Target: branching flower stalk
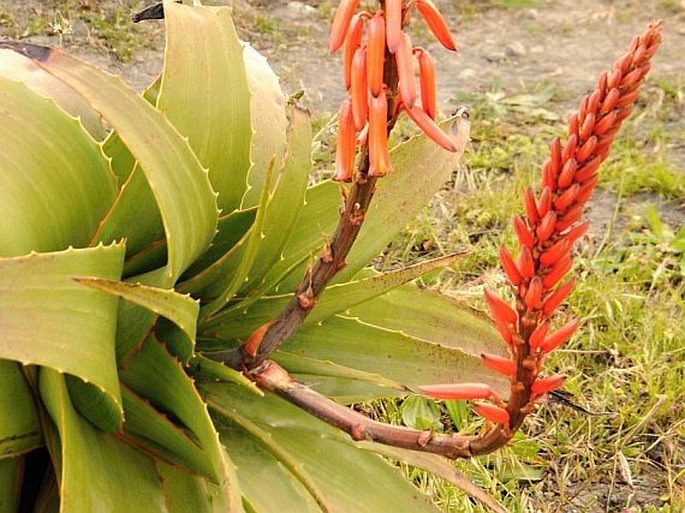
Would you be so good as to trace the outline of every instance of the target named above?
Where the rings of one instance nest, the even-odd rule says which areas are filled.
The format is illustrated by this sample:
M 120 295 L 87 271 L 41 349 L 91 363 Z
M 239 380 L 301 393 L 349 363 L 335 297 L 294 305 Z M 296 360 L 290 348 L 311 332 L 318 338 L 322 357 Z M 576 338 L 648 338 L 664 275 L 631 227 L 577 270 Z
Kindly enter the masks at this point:
M 602 74 L 594 91 L 582 99 L 578 112 L 570 118 L 566 140 L 563 144 L 558 137 L 551 142 L 549 157 L 543 167 L 541 189 L 538 195 L 529 187 L 524 194 L 525 216 L 515 218 L 513 224 L 518 240 L 519 250 L 516 260 L 504 245 L 500 250 L 500 259 L 515 299 L 511 306 L 491 290 L 485 290 L 485 297 L 496 325 L 509 350 L 509 358 L 483 353 L 483 364 L 511 380 L 510 396 L 505 402 L 485 385 L 468 383 L 425 386 L 421 388 L 425 394 L 438 399 L 473 399 L 490 401 L 476 403 L 474 410 L 494 424 L 485 438 L 506 440 L 518 428 L 537 400 L 563 384 L 565 376 L 540 377 L 542 365 L 547 355 L 568 340 L 579 326 L 578 318 L 571 320 L 555 331 L 550 331 L 555 312 L 573 290 L 574 278 L 564 280 L 572 268 L 574 243 L 587 231 L 588 223 L 582 221 L 583 209 L 598 183 L 597 169 L 609 154 L 611 145 L 622 123 L 631 113 L 643 80 L 650 68 L 650 60 L 658 49 L 662 38 L 661 23 L 653 22 L 642 35 L 634 38 L 625 54 L 616 61 L 611 71 Z
M 401 112 L 406 112 L 427 135 L 446 150 L 455 152 L 461 147 L 435 123 L 435 68 L 433 60 L 425 49 L 413 47 L 409 36 L 402 30 L 410 8 L 415 6 L 439 41 L 449 50 L 457 49 L 445 22 L 433 3 L 427 0 L 383 0 L 376 13 L 365 10 L 356 14 L 360 0 L 342 0 L 335 15 L 330 36 L 330 50 L 332 54 L 343 48 L 343 79 L 349 95 L 340 108 L 334 181 L 353 183 L 348 190 L 343 189 L 344 205 L 337 228 L 316 262 L 307 270 L 292 299 L 277 318 L 256 330 L 246 343 L 237 349 L 212 353 L 211 357 L 237 369 L 255 369 L 263 362 L 295 332 L 312 309 L 328 283 L 345 265 L 345 259 L 358 235 L 374 193 L 377 179 L 392 171 L 388 145 L 388 136 Z M 419 64 L 421 105 L 418 100 L 414 72 L 414 54 Z
M 359 1 L 342 1 L 336 14 L 331 35 L 331 52 L 345 46 L 344 79 L 350 95 L 341 105 L 335 180 L 352 182 L 336 233 L 313 268 L 308 270 L 293 299 L 277 319 L 257 329 L 239 351 L 230 351 L 211 355 L 245 372 L 261 387 L 272 392 L 347 433 L 355 440 L 369 440 L 403 448 L 439 454 L 452 459 L 490 453 L 506 444 L 541 397 L 563 385 L 565 376 L 541 377 L 542 365 L 547 355 L 569 339 L 580 324 L 576 318 L 550 333 L 554 314 L 573 289 L 574 278 L 564 280 L 572 268 L 574 243 L 586 232 L 588 224 L 582 221 L 583 209 L 598 183 L 597 169 L 608 156 L 614 137 L 632 109 L 662 38 L 661 23 L 653 22 L 642 35 L 634 38 L 625 54 L 617 60 L 610 72 L 602 74 L 594 91 L 582 99 L 578 113 L 571 117 L 565 143 L 558 138 L 551 143 L 549 157 L 543 168 L 541 189 L 537 196 L 530 187 L 524 192 L 525 215 L 514 219 L 513 226 L 518 238 L 519 251 L 516 260 L 505 246 L 500 249 L 500 259 L 515 299 L 512 306 L 494 292 L 486 289 L 485 296 L 495 323 L 509 350 L 509 357 L 482 354 L 483 364 L 511 380 L 509 398 L 503 399 L 488 385 L 480 383 L 435 384 L 419 387 L 424 394 L 435 399 L 478 400 L 473 409 L 490 423 L 479 435 L 442 434 L 375 422 L 294 380 L 287 371 L 267 357 L 294 332 L 311 309 L 327 283 L 344 264 L 344 259 L 357 235 L 373 193 L 376 180 L 391 170 L 386 138 L 400 113 L 405 111 L 428 136 L 449 150 L 460 146 L 435 125 L 434 64 L 425 49 L 413 48 L 402 28 L 408 9 L 415 5 L 439 41 L 450 50 L 455 46 L 433 3 L 426 0 L 381 2 L 381 11 L 355 14 Z M 421 96 L 413 83 L 413 55 L 419 63 Z

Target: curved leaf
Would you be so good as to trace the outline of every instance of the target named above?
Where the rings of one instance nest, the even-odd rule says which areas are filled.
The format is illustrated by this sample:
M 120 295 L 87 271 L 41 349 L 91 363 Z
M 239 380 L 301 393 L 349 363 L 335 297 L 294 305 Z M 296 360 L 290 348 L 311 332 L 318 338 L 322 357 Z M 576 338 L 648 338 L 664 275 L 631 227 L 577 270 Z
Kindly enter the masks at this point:
M 247 174 L 250 167 L 250 143 L 252 136 L 250 121 L 250 93 L 243 60 L 243 49 L 237 37 L 231 18 L 231 9 L 226 7 L 198 9 L 167 0 L 164 4 L 166 32 L 165 59 L 160 93 L 156 105 L 180 132 L 188 137 L 190 145 L 204 167 L 209 169 L 209 177 L 214 189 L 218 194 L 218 205 L 225 213 L 238 208 L 247 186 Z
M 251 93 L 250 104 L 251 124 L 253 132 L 251 144 L 251 155 L 252 165 L 248 174 L 248 187 L 243 198 L 242 208 L 252 207 L 258 203 L 268 168 L 270 160 L 275 157 L 276 161 L 280 161 L 286 149 L 286 137 L 288 122 L 286 114 L 286 98 L 280 86 L 278 77 L 267 63 L 267 59 L 256 50 L 248 43 L 243 43 L 243 59 L 246 71 L 249 88 Z
M 228 384 L 213 384 L 201 387 L 212 410 L 229 424 L 230 429 L 241 431 L 259 445 L 274 460 L 264 459 L 264 463 L 273 466 L 279 463 L 288 471 L 282 474 L 281 480 L 297 479 L 322 510 L 330 512 L 371 511 L 379 513 L 422 512 L 439 512 L 428 498 L 404 479 L 397 470 L 380 458 L 358 449 L 346 435 L 271 394 L 258 398 Z M 258 477 L 242 472 L 239 465 L 238 474 L 247 494 L 247 482 Z M 222 440 L 230 446 L 238 441 L 225 432 Z M 258 497 L 248 495 L 248 500 L 258 508 Z M 283 510 L 283 503 L 279 509 L 257 509 L 264 513 Z M 271 468 L 270 473 L 279 470 Z
M 99 147 L 83 129 L 77 120 L 69 116 L 51 101 L 36 94 L 23 84 L 0 77 L 0 111 L 2 118 L 0 125 L 0 216 L 0 256 L 19 256 L 34 251 L 52 251 L 64 249 L 70 246 L 87 246 L 116 193 L 115 180 Z
M 39 375 L 39 389 L 47 411 L 59 434 L 59 439 L 52 450 L 59 450 L 58 454 L 53 454 L 53 460 L 59 463 L 57 470 L 60 483 L 61 508 L 62 513 L 80 513 L 96 511 L 125 511 L 129 513 L 166 512 L 164 498 L 152 460 L 110 434 L 102 433 L 79 416 L 70 401 L 63 375 L 49 368 L 41 368 Z
M 42 437 L 33 396 L 19 365 L 15 362 L 0 359 L 0 419 L 0 459 L 25 453 L 41 445 Z
M 212 190 L 207 174 L 187 143 L 162 114 L 131 90 L 118 78 L 95 69 L 81 61 L 56 50 L 23 43 L 13 44 L 13 49 L 31 58 L 41 67 L 74 89 L 86 99 L 118 133 L 140 165 L 150 185 L 161 212 L 168 244 L 169 260 L 166 278 L 170 284 L 205 250 L 214 234 L 218 217 L 215 194 Z
M 26 364 L 37 364 L 73 375 L 93 387 L 91 393 L 104 395 L 110 411 L 115 408 L 118 412 L 118 425 L 122 420 L 121 399 L 115 359 L 115 335 L 118 299 L 106 293 L 80 285 L 72 278 L 78 276 L 93 276 L 108 279 L 118 279 L 122 270 L 124 251 L 123 244 L 83 249 L 72 249 L 55 253 L 34 253 L 28 256 L 0 259 L 0 333 L 0 358 L 14 360 Z

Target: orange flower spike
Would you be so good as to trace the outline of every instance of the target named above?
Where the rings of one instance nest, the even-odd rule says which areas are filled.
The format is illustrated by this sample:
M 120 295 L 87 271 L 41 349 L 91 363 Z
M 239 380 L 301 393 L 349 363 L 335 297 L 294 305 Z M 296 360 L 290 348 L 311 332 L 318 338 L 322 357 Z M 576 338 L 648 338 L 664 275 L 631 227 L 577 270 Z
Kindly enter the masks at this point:
M 516 312 L 503 300 L 493 292 L 488 289 L 485 289 L 484 294 L 493 316 L 495 318 L 506 324 L 515 324 L 518 318 Z
M 531 391 L 533 395 L 537 396 L 542 395 L 557 389 L 561 387 L 564 383 L 567 377 L 563 375 L 554 375 L 549 377 L 536 380 L 531 387 Z
M 499 407 L 486 403 L 478 403 L 474 405 L 474 411 L 484 418 L 497 424 L 508 425 L 510 420 L 509 412 Z
M 331 54 L 335 53 L 342 45 L 344 41 L 352 19 L 355 12 L 359 4 L 359 0 L 341 0 L 335 14 L 331 29 L 329 43 L 329 50 Z
M 435 119 L 437 110 L 436 89 L 436 71 L 435 62 L 430 53 L 422 48 L 415 48 L 414 51 L 417 54 L 419 66 L 420 89 L 421 99 L 421 106 L 431 119 Z
M 546 338 L 540 347 L 541 352 L 548 353 L 552 351 L 567 341 L 571 337 L 578 327 L 580 323 L 578 319 L 573 319 Z
M 367 59 L 368 59 L 366 46 L 362 45 L 355 53 L 352 63 L 351 88 L 349 92 L 351 100 L 354 123 L 356 130 L 359 131 L 365 126 L 368 118 L 368 102 Z
M 422 108 L 416 106 L 412 108 L 405 108 L 405 110 L 417 126 L 430 138 L 440 146 L 449 151 L 455 152 L 457 149 L 454 142 L 430 117 Z
M 457 383 L 455 384 L 446 384 L 426 385 L 418 387 L 422 393 L 436 399 L 459 400 L 484 399 L 488 399 L 494 394 L 489 386 L 481 383 Z
M 383 91 L 383 85 L 384 63 L 386 42 L 385 37 L 385 21 L 380 10 L 369 21 L 367 27 L 367 75 L 369 90 L 374 97 L 379 96 Z
M 548 316 L 552 314 L 560 304 L 564 302 L 572 291 L 575 285 L 575 279 L 571 278 L 562 284 L 549 296 L 543 301 L 542 310 L 543 314 Z
M 414 73 L 414 66 L 411 40 L 409 35 L 405 33 L 401 33 L 399 42 L 396 48 L 395 55 L 399 80 L 399 90 L 403 103 L 407 109 L 414 107 L 417 95 Z
M 369 147 L 369 176 L 384 176 L 387 172 L 392 171 L 388 149 L 387 124 L 387 99 L 384 93 L 376 97 L 371 97 L 369 107 L 369 133 L 368 137 Z
M 455 52 L 457 48 L 450 31 L 443 17 L 433 2 L 429 0 L 416 0 L 415 4 L 421 15 L 431 31 L 438 41 L 447 49 Z
M 500 260 L 503 268 L 511 284 L 516 287 L 521 283 L 522 277 L 520 272 L 510 252 L 505 246 L 501 246 L 499 252 Z
M 403 0 L 385 0 L 386 31 L 388 48 L 391 53 L 395 52 L 402 36 L 402 8 Z
M 481 357 L 485 366 L 497 373 L 510 377 L 515 377 L 517 370 L 516 362 L 508 358 L 492 354 L 482 353 Z
M 352 112 L 352 106 L 350 100 L 345 100 L 341 105 L 339 112 L 339 121 L 336 156 L 336 171 L 333 179 L 336 181 L 343 181 L 347 182 L 351 181 L 354 171 L 354 167 L 356 144 L 356 136 L 355 125 Z
M 357 50 L 361 45 L 364 23 L 363 17 L 359 15 L 355 15 L 352 19 L 348 33 L 344 43 L 343 64 L 344 82 L 347 90 L 350 91 L 353 72 L 352 66 L 353 64 L 353 59 Z

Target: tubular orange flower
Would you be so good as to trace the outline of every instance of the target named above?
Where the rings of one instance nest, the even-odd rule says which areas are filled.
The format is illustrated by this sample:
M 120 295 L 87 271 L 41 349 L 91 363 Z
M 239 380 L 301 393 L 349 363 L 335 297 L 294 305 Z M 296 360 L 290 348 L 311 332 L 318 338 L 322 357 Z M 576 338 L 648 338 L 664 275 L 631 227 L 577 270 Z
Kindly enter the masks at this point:
M 437 110 L 435 61 L 428 51 L 422 48 L 418 47 L 413 49 L 418 57 L 420 83 L 421 105 L 423 109 L 431 119 L 435 119 Z
M 433 2 L 429 0 L 416 0 L 415 4 L 421 15 L 431 31 L 438 41 L 447 49 L 452 51 L 456 51 L 456 46 L 451 33 L 443 17 Z
M 515 375 L 517 370 L 516 363 L 509 359 L 498 355 L 483 353 L 481 357 L 485 366 L 496 372 L 510 377 Z
M 449 151 L 456 151 L 456 147 L 454 142 L 429 116 L 421 107 L 405 108 L 405 110 L 417 126 L 430 138 L 440 146 Z
M 367 36 L 367 78 L 370 92 L 375 97 L 379 96 L 383 90 L 383 84 L 384 62 L 386 41 L 385 38 L 385 21 L 380 10 L 368 21 Z
M 537 380 L 532 384 L 531 388 L 531 392 L 535 395 L 542 395 L 557 389 L 562 386 L 566 379 L 566 376 L 562 375 L 554 375 L 549 377 Z
M 335 53 L 343 44 L 348 29 L 353 16 L 359 4 L 359 0 L 342 0 L 337 8 L 331 28 L 329 44 L 329 50 L 331 54 Z
M 498 424 L 504 425 L 508 425 L 510 421 L 510 415 L 505 409 L 486 403 L 478 403 L 474 405 L 474 411 L 484 418 Z
M 535 352 L 534 351 L 541 346 L 548 333 L 550 326 L 548 319 L 539 324 L 529 337 L 529 343 L 531 351 Z
M 539 276 L 534 276 L 531 280 L 526 293 L 525 292 L 524 301 L 526 306 L 529 312 L 535 309 L 539 308 L 542 296 L 543 290 L 542 282 Z
M 528 246 L 523 246 L 520 250 L 517 263 L 517 266 L 523 278 L 530 279 L 535 273 L 535 266 L 532 254 Z
M 417 95 L 416 90 L 411 40 L 409 35 L 405 33 L 401 33 L 398 43 L 396 47 L 395 56 L 399 78 L 399 89 L 402 101 L 406 108 L 410 108 L 414 107 Z
M 367 51 L 365 46 L 361 46 L 355 53 L 352 63 L 351 87 L 349 92 L 351 100 L 354 123 L 356 130 L 359 131 L 364 127 L 367 121 L 368 115 L 367 58 Z
M 383 176 L 388 172 L 392 170 L 388 150 L 387 127 L 387 100 L 385 95 L 382 94 L 377 97 L 371 97 L 369 108 L 369 132 L 368 136 L 369 146 L 369 176 Z
M 512 324 L 516 323 L 518 317 L 515 311 L 503 300 L 495 293 L 488 289 L 485 289 L 485 296 L 491 310 L 493 317 L 500 320 L 505 323 Z
M 579 319 L 573 319 L 546 338 L 540 347 L 540 350 L 544 353 L 549 353 L 568 340 L 573 334 L 579 326 Z
M 489 386 L 481 383 L 457 383 L 455 384 L 447 384 L 425 385 L 419 387 L 422 393 L 437 399 L 455 400 L 488 399 L 494 394 Z
M 352 19 L 349 30 L 345 39 L 344 45 L 343 62 L 344 83 L 347 90 L 350 90 L 353 72 L 352 69 L 353 58 L 357 50 L 361 45 L 364 23 L 363 17 L 359 15 L 355 15 Z
M 354 165 L 356 144 L 356 134 L 352 111 L 352 106 L 350 100 L 345 100 L 341 105 L 339 112 L 339 121 L 336 157 L 336 171 L 333 179 L 337 181 L 351 181 L 354 169 Z
M 388 48 L 391 53 L 395 52 L 402 36 L 402 0 L 386 0 L 385 3 L 386 30 L 387 38 L 387 44 Z
M 521 282 L 522 278 L 521 274 L 510 252 L 505 246 L 501 246 L 499 252 L 500 259 L 503 268 L 512 285 L 517 286 Z
M 542 307 L 543 315 L 550 316 L 560 304 L 564 302 L 574 287 L 576 279 L 572 278 L 562 284 L 550 295 L 544 300 Z

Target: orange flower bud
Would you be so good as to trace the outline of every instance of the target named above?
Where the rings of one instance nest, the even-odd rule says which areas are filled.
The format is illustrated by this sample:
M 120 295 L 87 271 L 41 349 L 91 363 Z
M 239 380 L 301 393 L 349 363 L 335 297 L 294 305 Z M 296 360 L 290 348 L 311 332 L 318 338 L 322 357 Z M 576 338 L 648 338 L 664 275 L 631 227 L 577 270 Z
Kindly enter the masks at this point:
M 453 384 L 444 384 L 424 385 L 418 387 L 421 392 L 426 395 L 436 399 L 457 400 L 484 399 L 490 398 L 493 394 L 491 388 L 487 385 L 480 383 L 457 383 Z
M 572 204 L 576 197 L 580 189 L 580 184 L 574 184 L 561 194 L 554 202 L 554 206 L 557 211 L 562 211 Z
M 612 88 L 608 93 L 604 99 L 601 106 L 600 110 L 600 114 L 606 114 L 614 109 L 618 100 L 620 96 L 620 91 L 616 88 Z
M 532 248 L 535 243 L 534 239 L 532 235 L 528 229 L 524 220 L 520 217 L 515 217 L 513 221 L 513 226 L 517 236 L 520 246 L 526 246 Z
M 512 324 L 516 323 L 518 317 L 515 311 L 503 300 L 493 292 L 488 289 L 485 289 L 484 294 L 491 311 L 493 317 L 507 324 Z
M 617 101 L 616 108 L 624 108 L 632 104 L 636 101 L 639 96 L 639 89 L 632 92 L 625 94 Z
M 395 52 L 402 36 L 402 0 L 385 0 L 385 7 L 386 28 L 387 40 L 387 44 L 388 48 L 391 53 Z
M 421 48 L 417 48 L 419 68 L 420 87 L 421 99 L 421 106 L 431 119 L 435 119 L 437 110 L 436 103 L 436 79 L 435 62 L 429 52 Z
M 569 120 L 567 131 L 567 137 L 571 135 L 578 135 L 579 127 L 579 119 L 577 114 L 573 114 Z
M 516 376 L 517 368 L 516 362 L 504 357 L 498 355 L 483 353 L 481 357 L 485 366 L 494 371 L 509 377 Z
M 571 278 L 562 284 L 549 296 L 544 301 L 542 307 L 542 311 L 544 315 L 551 315 L 561 303 L 563 303 L 574 288 L 575 283 L 575 279 Z
M 537 380 L 532 384 L 531 389 L 532 394 L 536 396 L 542 395 L 557 389 L 562 386 L 566 379 L 566 376 L 562 375 L 556 375 Z
M 561 157 L 561 161 L 565 163 L 574 155 L 577 146 L 578 140 L 576 134 L 571 134 L 573 135 L 569 136 L 564 147 L 562 151 Z
M 531 280 L 525 295 L 524 298 L 524 302 L 529 312 L 530 311 L 539 308 L 543 290 L 542 281 L 538 276 L 534 276 Z
M 616 88 L 619 84 L 623 76 L 620 70 L 614 68 L 609 74 L 608 80 L 607 82 L 607 86 L 610 90 Z
M 550 328 L 550 324 L 547 319 L 539 324 L 530 336 L 528 341 L 531 351 L 534 352 L 537 348 L 541 346 Z
M 405 105 L 405 110 L 417 126 L 430 138 L 440 146 L 449 151 L 456 151 L 457 149 L 454 142 L 430 117 L 423 109 L 418 107 L 408 108 Z
M 356 141 L 355 125 L 353 119 L 351 101 L 345 100 L 342 104 L 339 111 L 339 121 L 336 157 L 336 171 L 333 179 L 336 181 L 351 181 L 354 168 Z
M 543 279 L 543 285 L 545 289 L 550 290 L 572 269 L 572 260 L 570 255 L 560 260 L 552 267 L 550 271 Z
M 590 156 L 594 150 L 596 146 L 598 141 L 597 137 L 593 135 L 577 150 L 576 154 L 576 158 L 577 162 L 581 164 L 585 162 Z
M 578 169 L 574 177 L 574 181 L 581 183 L 591 177 L 597 170 L 601 164 L 603 160 L 601 156 L 596 156 L 591 160 Z
M 573 207 L 556 222 L 555 227 L 555 231 L 562 232 L 569 227 L 579 220 L 582 215 L 584 205 L 579 202 L 573 206 Z
M 618 113 L 614 110 L 600 119 L 595 125 L 594 130 L 594 134 L 599 137 L 600 137 L 610 129 L 615 124 Z
M 369 145 L 369 176 L 384 176 L 387 172 L 392 171 L 388 149 L 387 126 L 387 99 L 384 93 L 376 97 L 370 98 L 369 113 L 369 133 L 368 137 Z
M 549 211 L 542 219 L 536 231 L 536 234 L 539 242 L 545 242 L 551 236 L 554 231 L 557 218 L 557 214 L 553 211 Z
M 581 237 L 587 232 L 590 223 L 586 221 L 570 230 L 566 237 L 569 241 L 570 247 L 572 248 L 576 241 Z
M 359 0 L 341 0 L 338 8 L 335 14 L 330 33 L 329 48 L 330 53 L 334 53 L 342 46 L 353 16 L 359 4 Z
M 510 420 L 509 412 L 499 407 L 486 403 L 479 403 L 474 405 L 474 411 L 484 418 L 498 424 L 504 425 L 508 425 Z
M 367 78 L 370 92 L 375 97 L 379 96 L 383 90 L 383 84 L 384 62 L 386 41 L 385 40 L 385 22 L 382 16 L 382 12 L 378 11 L 368 22 L 367 37 Z
M 601 94 L 599 90 L 595 90 L 590 96 L 588 102 L 588 106 L 587 108 L 588 112 L 597 112 L 602 97 L 603 91 Z
M 540 196 L 537 202 L 537 210 L 538 214 L 541 218 L 545 217 L 550 210 L 552 205 L 552 195 L 550 187 L 544 187 L 541 192 Z
M 447 49 L 452 51 L 456 51 L 456 45 L 453 39 L 450 31 L 444 19 L 433 2 L 429 0 L 416 0 L 415 4 L 421 15 L 431 31 L 438 41 Z
M 546 266 L 550 266 L 554 264 L 558 261 L 570 251 L 570 245 L 568 239 L 564 238 L 557 242 L 550 248 L 545 252 L 540 255 L 540 262 Z
M 567 341 L 573 334 L 579 325 L 580 324 L 578 319 L 573 319 L 547 337 L 540 348 L 543 353 L 549 353 Z
M 553 176 L 555 180 L 558 175 L 559 171 L 561 167 L 561 141 L 557 136 L 550 145 L 550 164 Z
M 395 55 L 399 80 L 399 90 L 405 108 L 413 108 L 417 97 L 415 81 L 413 57 L 411 40 L 409 35 L 401 32 L 399 42 L 396 48 Z
M 355 128 L 358 132 L 365 126 L 368 118 L 368 100 L 367 73 L 367 51 L 366 46 L 361 46 L 355 53 L 352 63 L 352 69 L 350 95 Z
M 595 113 L 589 113 L 585 118 L 583 123 L 579 131 L 579 140 L 584 141 L 591 135 L 596 121 L 596 117 Z
M 577 161 L 573 158 L 569 158 L 564 165 L 559 175 L 557 184 L 559 189 L 564 189 L 568 187 L 573 181 L 574 176 L 577 168 Z
M 527 187 L 524 193 L 524 202 L 528 219 L 532 226 L 533 225 L 538 222 L 539 218 L 537 207 L 533 190 L 531 187 Z
M 535 265 L 533 259 L 532 254 L 528 246 L 522 246 L 519 253 L 517 266 L 522 276 L 527 279 L 531 278 L 535 273 Z
M 349 30 L 345 39 L 343 58 L 343 64 L 344 82 L 347 90 L 349 91 L 351 87 L 352 67 L 353 59 L 357 49 L 361 46 L 361 42 L 363 33 L 364 19 L 359 15 L 355 15 L 352 19 Z
M 577 203 L 583 203 L 587 201 L 593 193 L 595 188 L 599 181 L 599 175 L 595 175 L 584 183 L 580 189 L 576 199 Z
M 503 268 L 509 280 L 513 286 L 518 286 L 522 278 L 517 266 L 514 261 L 512 256 L 508 249 L 504 246 L 501 246 L 499 252 L 500 259 Z

